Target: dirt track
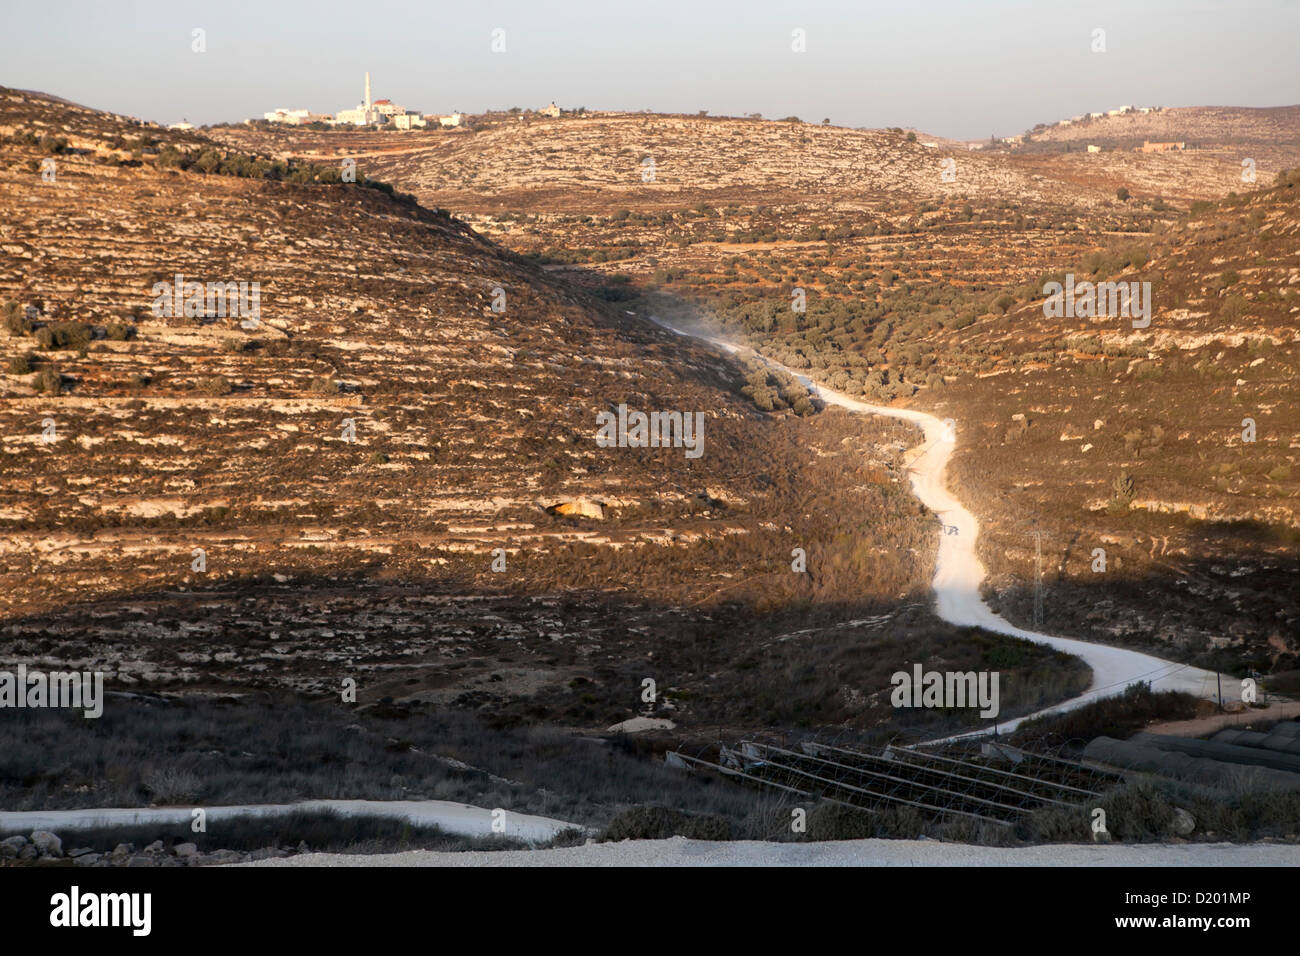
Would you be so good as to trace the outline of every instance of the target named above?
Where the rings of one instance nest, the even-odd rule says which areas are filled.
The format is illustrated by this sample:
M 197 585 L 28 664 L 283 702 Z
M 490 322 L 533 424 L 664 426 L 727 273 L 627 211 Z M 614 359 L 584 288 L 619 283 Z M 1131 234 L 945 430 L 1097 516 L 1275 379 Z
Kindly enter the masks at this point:
M 1097 699 L 1122 693 L 1127 686 L 1139 681 L 1149 681 L 1152 689 L 1185 691 L 1206 699 L 1217 694 L 1216 674 L 1201 669 L 1130 650 L 1034 632 L 1015 627 L 990 609 L 979 592 L 986 572 L 975 551 L 980 523 L 945 486 L 943 473 L 961 435 L 959 423 L 948 424 L 925 412 L 867 404 L 827 388 L 792 369 L 769 363 L 796 377 L 824 402 L 864 414 L 885 415 L 907 421 L 923 429 L 924 443 L 914 450 L 910 465 L 913 491 L 954 533 L 942 533 L 933 581 L 936 611 L 945 621 L 962 626 L 972 626 L 1046 645 L 1081 658 L 1094 672 L 1086 693 L 1037 713 L 998 724 L 998 732 L 1008 733 L 1027 717 L 1072 709 Z M 699 336 L 731 352 L 742 351 L 728 342 L 664 325 L 678 334 Z M 1224 687 L 1224 700 L 1236 700 L 1231 688 Z

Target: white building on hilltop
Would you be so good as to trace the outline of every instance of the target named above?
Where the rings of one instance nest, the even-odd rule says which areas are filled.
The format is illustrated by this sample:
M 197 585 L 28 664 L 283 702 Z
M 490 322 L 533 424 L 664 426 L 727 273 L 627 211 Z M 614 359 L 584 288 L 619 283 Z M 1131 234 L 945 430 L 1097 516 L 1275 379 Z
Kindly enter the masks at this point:
M 328 122 L 332 118 L 327 114 L 313 113 L 306 109 L 279 109 L 263 114 L 266 121 L 285 123 L 291 125 L 304 125 L 314 122 Z
M 365 72 L 364 101 L 354 109 L 338 111 L 334 120 L 337 124 L 362 126 L 386 123 L 389 119 L 384 113 L 376 109 L 372 101 L 370 74 Z
M 417 111 L 408 110 L 388 99 L 372 100 L 370 75 L 367 71 L 365 75 L 364 102 L 354 109 L 338 111 L 333 122 L 337 125 L 369 126 L 382 125 L 401 130 L 408 130 L 425 127 L 427 123 L 425 118 Z

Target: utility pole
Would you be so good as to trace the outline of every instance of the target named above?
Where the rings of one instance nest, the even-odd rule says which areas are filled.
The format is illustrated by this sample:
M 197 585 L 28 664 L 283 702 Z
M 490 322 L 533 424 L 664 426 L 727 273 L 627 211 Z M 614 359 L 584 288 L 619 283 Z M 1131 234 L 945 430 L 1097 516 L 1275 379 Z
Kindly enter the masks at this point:
M 1034 599 L 1033 604 L 1033 624 L 1035 628 L 1042 628 L 1044 612 L 1043 605 L 1042 580 L 1042 563 L 1041 538 L 1044 532 L 1040 531 L 1034 531 L 1030 533 L 1034 536 L 1036 542 Z

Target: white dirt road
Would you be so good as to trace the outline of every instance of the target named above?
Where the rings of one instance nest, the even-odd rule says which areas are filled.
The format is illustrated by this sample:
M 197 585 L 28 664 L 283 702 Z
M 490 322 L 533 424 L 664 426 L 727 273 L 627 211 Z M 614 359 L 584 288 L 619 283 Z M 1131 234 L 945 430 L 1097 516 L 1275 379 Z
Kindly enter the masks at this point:
M 329 811 L 347 816 L 381 816 L 406 821 L 416 825 L 435 825 L 447 833 L 472 837 L 488 837 L 498 834 L 493 828 L 494 819 L 500 819 L 500 834 L 530 843 L 545 842 L 572 825 L 559 820 L 507 811 L 495 818 L 493 809 L 445 801 L 312 800 L 293 804 L 216 806 L 204 808 L 207 823 L 247 816 L 284 816 L 304 812 Z M 157 807 L 35 811 L 0 811 L 0 834 L 25 834 L 41 828 L 58 834 L 79 829 L 118 826 L 148 825 L 189 828 L 193 819 L 190 807 Z
M 918 498 L 956 532 L 939 531 L 940 541 L 933 583 L 936 613 L 954 625 L 970 626 L 1043 644 L 1080 658 L 1092 669 L 1092 682 L 1082 695 L 1033 714 L 996 723 L 999 734 L 1008 732 L 1030 716 L 1068 710 L 1106 696 L 1117 695 L 1134 682 L 1149 681 L 1153 690 L 1180 690 L 1206 698 L 1217 696 L 1216 674 L 1143 653 L 1074 639 L 1057 637 L 1016 627 L 992 611 L 979 594 L 985 570 L 977 555 L 978 520 L 946 489 L 943 480 L 947 462 L 962 438 L 960 421 L 951 428 L 938 418 L 925 412 L 869 404 L 822 386 L 801 373 L 760 356 L 769 365 L 795 376 L 823 402 L 862 414 L 883 415 L 911 422 L 923 430 L 924 443 L 911 451 L 910 468 L 912 487 Z M 676 328 L 656 319 L 660 325 L 676 333 L 706 340 L 732 353 L 757 354 L 720 339 Z M 1223 685 L 1224 701 L 1240 699 L 1230 680 Z M 989 733 L 992 724 L 977 733 Z

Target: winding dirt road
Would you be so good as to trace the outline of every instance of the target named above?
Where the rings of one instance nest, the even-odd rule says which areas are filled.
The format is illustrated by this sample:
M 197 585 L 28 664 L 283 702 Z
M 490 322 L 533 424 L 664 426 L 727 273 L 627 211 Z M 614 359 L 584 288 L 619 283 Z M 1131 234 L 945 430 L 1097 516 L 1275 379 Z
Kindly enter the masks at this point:
M 944 470 L 960 438 L 960 422 L 951 427 L 933 415 L 919 411 L 868 404 L 818 384 L 806 376 L 747 349 L 697 331 L 687 331 L 656 319 L 657 324 L 678 334 L 702 339 L 734 354 L 752 354 L 771 366 L 793 375 L 821 401 L 861 414 L 883 415 L 911 422 L 922 429 L 925 441 L 910 453 L 909 468 L 914 494 L 956 533 L 941 533 L 933 584 L 936 613 L 944 620 L 957 626 L 972 626 L 1046 645 L 1080 658 L 1092 669 L 1092 680 L 1084 694 L 1030 715 L 998 722 L 996 732 L 1007 733 L 1028 717 L 1072 709 L 1097 699 L 1122 693 L 1127 686 L 1139 681 L 1149 681 L 1153 690 L 1185 691 L 1207 699 L 1217 696 L 1215 673 L 1142 653 L 1076 639 L 1057 637 L 1016 627 L 992 611 L 980 596 L 980 585 L 986 573 L 976 554 L 979 521 L 943 485 Z M 1239 691 L 1234 681 L 1224 680 L 1224 701 L 1239 699 Z M 988 727 L 976 732 L 982 736 L 994 728 Z
M 1119 693 L 1135 681 L 1150 681 L 1153 689 L 1187 691 L 1206 698 L 1215 692 L 1215 674 L 1133 651 L 1019 629 L 995 614 L 982 600 L 978 591 L 985 572 L 974 551 L 979 528 L 977 519 L 943 486 L 943 473 L 961 432 L 926 412 L 870 405 L 824 387 L 797 372 L 758 356 L 769 365 L 795 376 L 822 401 L 861 414 L 883 415 L 908 421 L 922 428 L 925 441 L 911 452 L 909 470 L 915 495 L 957 533 L 941 535 L 933 585 L 937 615 L 954 625 L 975 627 L 1047 645 L 1080 658 L 1092 669 L 1092 682 L 1083 695 L 1038 712 L 1042 714 L 1071 709 L 1098 698 Z M 263 865 L 422 865 L 545 864 L 686 865 L 690 863 L 760 865 L 859 864 L 908 865 L 953 864 L 953 844 L 930 845 L 909 841 L 871 841 L 802 845 L 752 843 L 696 844 L 677 838 L 671 841 L 629 841 L 545 852 L 428 853 L 363 856 L 306 855 Z M 1206 847 L 1142 848 L 1039 847 L 1017 850 L 971 847 L 961 849 L 975 865 L 1082 865 L 1102 865 L 1191 865 L 1294 862 L 1293 854 L 1284 860 L 1264 856 L 1286 848 L 1214 846 Z M 376 814 L 438 825 L 449 832 L 481 837 L 492 832 L 492 810 L 447 802 L 312 801 L 304 804 L 208 808 L 209 817 L 253 814 L 274 816 L 318 808 L 344 813 Z M 0 812 L 0 833 L 40 828 L 70 829 L 117 824 L 181 825 L 190 822 L 189 808 L 125 808 L 60 811 Z M 570 826 L 562 821 L 510 812 L 505 818 L 507 834 L 529 842 L 539 842 Z M 707 341 L 731 353 L 757 354 L 699 332 L 685 331 L 655 320 L 674 333 Z M 1027 717 L 998 722 L 997 731 L 1006 733 Z M 900 849 L 896 859 L 873 852 L 880 847 Z M 736 847 L 746 848 L 748 855 L 736 857 Z M 649 854 L 632 860 L 626 853 Z

